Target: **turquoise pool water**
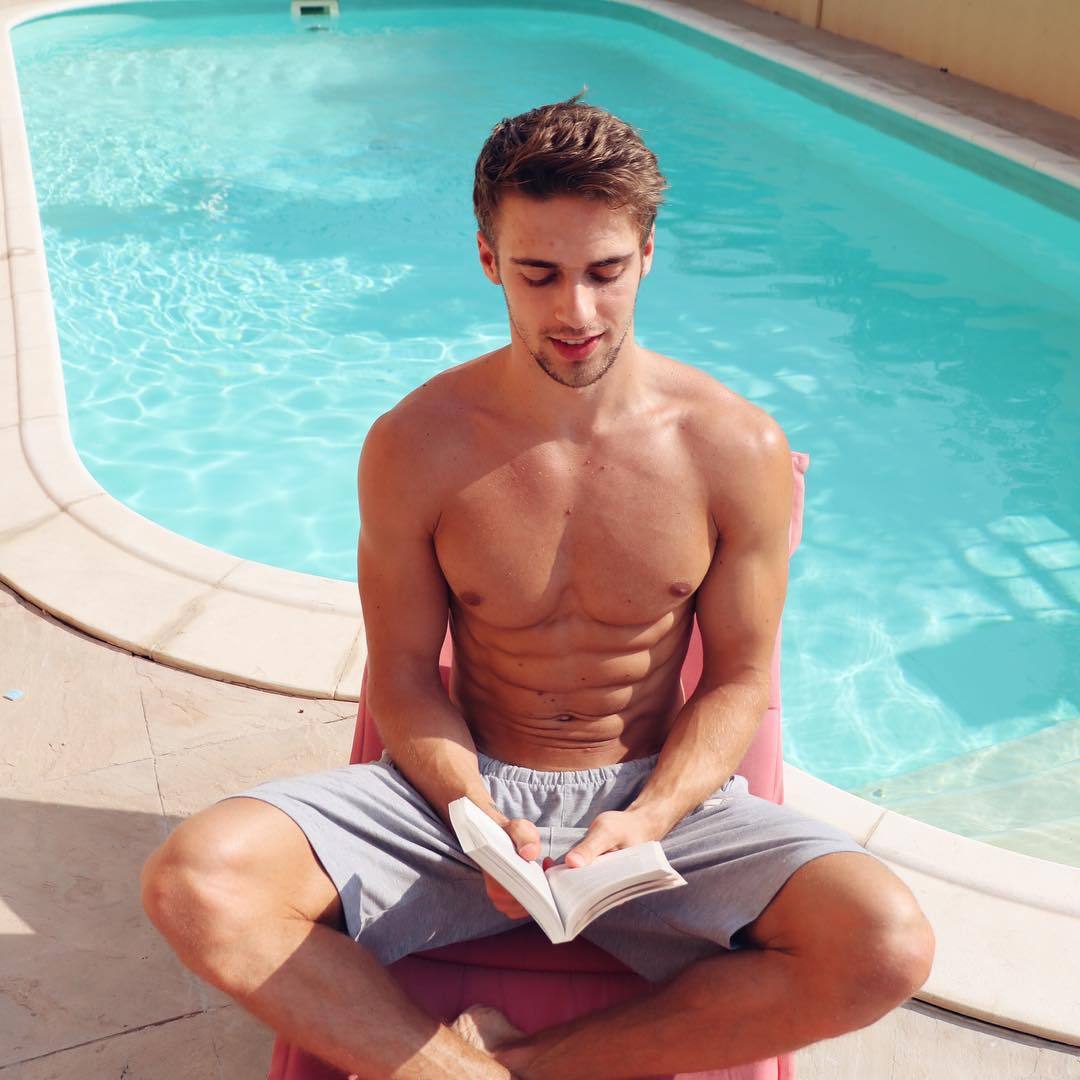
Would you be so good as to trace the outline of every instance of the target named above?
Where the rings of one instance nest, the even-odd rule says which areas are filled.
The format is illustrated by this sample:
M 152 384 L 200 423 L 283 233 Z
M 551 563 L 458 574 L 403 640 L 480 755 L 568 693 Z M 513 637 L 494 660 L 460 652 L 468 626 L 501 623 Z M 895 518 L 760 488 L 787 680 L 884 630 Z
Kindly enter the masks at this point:
M 792 761 L 841 786 L 856 787 L 1076 718 L 1080 701 L 1080 212 L 1046 205 L 765 77 L 766 67 L 643 13 L 603 3 L 564 8 L 364 5 L 316 32 L 293 23 L 287 5 L 162 3 L 96 9 L 29 22 L 12 34 L 41 210 L 75 444 L 94 477 L 119 500 L 169 528 L 236 555 L 326 576 L 355 579 L 356 455 L 370 421 L 427 376 L 506 341 L 504 306 L 475 263 L 470 197 L 472 161 L 498 118 L 579 91 L 641 127 L 673 185 L 659 222 L 656 266 L 641 295 L 637 322 L 642 343 L 699 365 L 773 413 L 812 461 L 805 543 L 795 561 L 784 632 L 786 747 Z

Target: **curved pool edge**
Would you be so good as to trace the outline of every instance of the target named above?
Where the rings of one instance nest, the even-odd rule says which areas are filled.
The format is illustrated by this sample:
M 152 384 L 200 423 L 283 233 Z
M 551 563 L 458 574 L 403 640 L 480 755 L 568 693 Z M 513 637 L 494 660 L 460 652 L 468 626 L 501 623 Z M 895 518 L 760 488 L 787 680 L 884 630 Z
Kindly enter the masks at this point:
M 357 700 L 365 654 L 362 619 L 355 585 L 239 559 L 177 535 L 128 509 L 96 484 L 76 454 L 68 424 L 58 341 L 9 34 L 10 28 L 32 17 L 90 6 L 85 0 L 29 2 L 0 8 L 0 171 L 3 197 L 4 259 L 0 261 L 0 581 L 66 623 L 138 655 L 219 680 L 306 697 Z M 846 830 L 869 850 L 887 861 L 915 892 L 938 932 L 938 953 L 930 980 L 917 997 L 944 1008 L 1055 1041 L 1080 1046 L 1080 1018 L 1070 1004 L 1080 999 L 1080 974 L 1067 971 L 1061 957 L 1080 953 L 1080 870 L 972 841 L 874 805 L 786 765 L 788 803 Z M 779 19 L 777 38 L 684 6 L 650 0 L 623 0 L 629 6 L 650 10 L 976 145 L 1080 190 L 1080 160 L 983 123 L 800 50 L 794 25 Z

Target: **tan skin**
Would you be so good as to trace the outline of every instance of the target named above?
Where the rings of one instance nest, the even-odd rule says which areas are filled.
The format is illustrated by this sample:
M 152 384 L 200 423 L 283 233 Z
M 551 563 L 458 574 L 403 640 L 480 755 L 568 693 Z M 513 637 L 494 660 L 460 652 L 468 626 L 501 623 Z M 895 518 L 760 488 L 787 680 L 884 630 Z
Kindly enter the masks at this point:
M 539 769 L 575 769 L 662 753 L 658 767 L 632 808 L 600 816 L 583 843 L 566 856 L 569 865 L 584 863 L 602 851 L 661 836 L 733 772 L 766 705 L 769 665 L 786 584 L 792 470 L 787 443 L 775 422 L 701 372 L 644 350 L 633 341 L 633 308 L 639 283 L 652 264 L 652 237 L 643 248 L 633 221 L 594 202 L 565 196 L 541 203 L 512 195 L 499 207 L 501 258 L 479 237 L 484 272 L 506 292 L 512 344 L 430 381 L 375 425 L 364 451 L 359 484 L 365 528 L 358 562 L 370 645 L 369 674 L 373 706 L 390 753 L 438 811 L 463 790 L 488 805 L 470 750 Z M 416 681 L 403 656 L 429 662 L 450 602 L 456 661 L 449 704 L 431 722 L 435 756 L 448 738 L 470 751 L 460 769 L 441 776 L 411 718 Z M 709 646 L 701 688 L 685 710 L 678 676 L 695 609 Z M 604 334 L 592 358 L 565 362 L 550 339 L 582 337 Z M 532 822 L 516 822 L 509 831 L 525 858 L 539 854 L 538 834 Z M 488 888 L 502 911 L 524 912 L 491 881 Z M 595 377 L 617 348 L 614 364 L 590 386 L 570 387 L 563 383 Z
M 449 801 L 466 793 L 504 827 L 525 859 L 541 853 L 535 823 L 507 820 L 489 803 L 475 752 L 538 769 L 583 769 L 660 753 L 656 770 L 630 807 L 601 814 L 565 862 L 581 866 L 608 850 L 663 836 L 735 770 L 766 707 L 770 659 L 786 587 L 792 465 L 784 435 L 769 417 L 706 375 L 636 345 L 633 307 L 654 250 L 627 215 L 592 200 L 563 195 L 542 202 L 513 194 L 499 204 L 496 249 L 478 237 L 482 270 L 506 293 L 511 344 L 431 379 L 373 426 L 361 455 L 359 579 L 369 646 L 369 701 L 394 762 L 445 820 Z M 292 1040 L 360 1076 L 612 1076 L 611 1039 L 640 1076 L 718 1067 L 765 1057 L 871 1022 L 920 986 L 928 973 L 933 937 L 906 887 L 877 861 L 849 853 L 822 857 L 798 870 L 743 936 L 750 948 L 704 961 L 643 998 L 526 1039 L 496 1025 L 474 1045 L 413 1007 L 365 951 L 343 935 L 340 901 L 295 824 L 273 806 L 237 797 L 188 819 L 146 866 L 143 902 L 186 964 Z M 684 702 L 678 676 L 695 612 L 703 634 L 704 668 L 700 687 Z M 450 612 L 456 661 L 448 699 L 439 679 L 437 658 Z M 586 359 L 566 359 L 552 339 L 600 338 Z M 525 912 L 489 879 L 492 902 L 512 916 Z

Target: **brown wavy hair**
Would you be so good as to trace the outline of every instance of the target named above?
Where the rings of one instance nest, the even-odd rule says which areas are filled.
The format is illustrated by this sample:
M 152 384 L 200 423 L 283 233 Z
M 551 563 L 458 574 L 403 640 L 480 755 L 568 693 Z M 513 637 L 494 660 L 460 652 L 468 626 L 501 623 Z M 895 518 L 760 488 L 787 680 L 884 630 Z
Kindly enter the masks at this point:
M 580 101 L 580 94 L 568 100 L 539 107 L 497 123 L 477 158 L 473 194 L 474 209 L 480 231 L 494 249 L 495 219 L 500 199 L 509 189 L 540 199 L 568 193 L 603 200 L 614 209 L 626 209 L 639 226 L 643 247 L 656 217 L 666 185 L 655 155 L 645 145 L 636 129 L 604 110 Z

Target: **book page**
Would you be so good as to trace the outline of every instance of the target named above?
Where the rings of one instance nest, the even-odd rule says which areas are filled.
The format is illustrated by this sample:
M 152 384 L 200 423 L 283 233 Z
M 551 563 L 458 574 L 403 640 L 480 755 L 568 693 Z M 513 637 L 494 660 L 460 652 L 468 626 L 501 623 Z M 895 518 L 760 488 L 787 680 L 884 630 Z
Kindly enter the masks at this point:
M 563 925 L 544 872 L 538 863 L 523 859 L 517 852 L 508 834 L 465 796 L 448 804 L 451 822 L 464 852 L 514 896 L 537 922 L 552 941 L 556 943 L 566 940 Z
M 659 882 L 652 878 L 646 881 L 636 881 L 588 906 L 578 905 L 571 910 L 571 920 L 567 925 L 568 939 L 577 935 L 595 919 L 615 907 L 637 897 L 668 889 L 680 887 L 688 883 L 676 873 L 676 878 Z
M 573 936 L 596 916 L 634 896 L 686 884 L 684 879 L 670 866 L 659 841 L 651 841 L 601 855 L 586 867 L 572 868 L 561 865 L 549 868 L 547 878 L 556 907 L 569 935 Z

